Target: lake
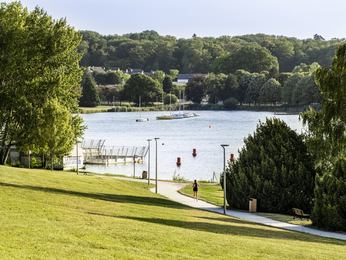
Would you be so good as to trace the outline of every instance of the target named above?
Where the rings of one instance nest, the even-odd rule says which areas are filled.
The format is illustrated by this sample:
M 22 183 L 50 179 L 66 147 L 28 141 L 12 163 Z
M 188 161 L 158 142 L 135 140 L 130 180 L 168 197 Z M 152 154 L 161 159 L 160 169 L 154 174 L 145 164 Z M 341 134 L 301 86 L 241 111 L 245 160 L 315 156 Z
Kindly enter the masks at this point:
M 85 139 L 105 139 L 105 146 L 148 146 L 148 139 L 154 139 L 151 143 L 151 153 L 150 168 L 151 178 L 155 177 L 155 158 L 156 150 L 154 138 L 160 138 L 157 142 L 157 155 L 158 179 L 167 180 L 172 180 L 175 172 L 186 179 L 191 180 L 211 180 L 214 171 L 218 177 L 223 170 L 223 149 L 220 144 L 230 144 L 226 149 L 226 160 L 230 160 L 230 154 L 238 155 L 238 150 L 244 146 L 244 140 L 249 134 L 253 134 L 259 121 L 264 122 L 266 117 L 270 118 L 274 117 L 282 119 L 293 129 L 300 133 L 303 127 L 298 115 L 276 115 L 272 112 L 230 111 L 188 111 L 197 113 L 201 116 L 181 119 L 167 120 L 156 120 L 156 116 L 161 116 L 162 112 L 128 112 L 83 114 L 84 124 L 88 126 L 84 136 Z M 113 165 L 86 165 L 86 170 L 90 172 L 118 174 L 133 176 L 134 168 L 132 163 Z M 148 158 L 143 163 L 135 164 L 135 175 L 140 177 L 143 171 L 148 171 Z M 139 115 L 144 118 L 149 118 L 148 122 L 135 122 Z M 176 166 L 177 157 L 181 158 L 181 167 Z M 196 149 L 197 157 L 192 157 L 193 149 Z

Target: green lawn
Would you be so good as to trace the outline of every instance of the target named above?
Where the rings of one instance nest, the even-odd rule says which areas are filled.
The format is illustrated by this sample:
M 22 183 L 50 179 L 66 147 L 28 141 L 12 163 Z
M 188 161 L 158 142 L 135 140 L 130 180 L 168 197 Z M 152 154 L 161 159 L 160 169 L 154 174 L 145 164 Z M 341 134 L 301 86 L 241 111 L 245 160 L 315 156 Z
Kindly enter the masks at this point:
M 198 184 L 200 184 L 199 191 L 199 198 L 208 202 L 212 203 L 221 207 L 223 206 L 224 196 L 223 190 L 221 186 L 219 185 L 213 185 L 201 183 Z M 297 219 L 293 219 L 293 215 L 286 215 L 280 214 L 268 213 L 256 212 L 258 213 L 254 213 L 254 214 L 280 221 L 293 224 L 302 225 L 306 226 L 311 227 L 312 222 L 310 221 Z M 193 197 L 193 192 L 191 186 L 187 186 L 180 190 L 181 193 L 191 197 Z M 237 211 L 241 211 L 245 212 L 244 210 L 239 210 Z
M 160 195 L 152 193 L 146 183 L 123 181 L 107 177 L 79 175 L 63 172 L 56 172 L 0 166 L 0 259 L 322 259 L 346 259 L 346 241 L 342 241 L 268 227 L 258 224 L 188 207 L 169 200 Z

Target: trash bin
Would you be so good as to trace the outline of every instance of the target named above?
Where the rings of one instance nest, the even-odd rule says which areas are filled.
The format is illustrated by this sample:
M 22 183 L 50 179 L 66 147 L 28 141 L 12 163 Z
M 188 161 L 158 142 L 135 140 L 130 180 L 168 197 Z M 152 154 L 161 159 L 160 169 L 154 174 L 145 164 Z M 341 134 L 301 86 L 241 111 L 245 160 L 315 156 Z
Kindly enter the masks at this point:
M 142 179 L 147 179 L 147 171 L 143 171 L 142 174 Z
M 257 212 L 257 199 L 251 198 L 250 197 L 249 206 L 249 212 Z

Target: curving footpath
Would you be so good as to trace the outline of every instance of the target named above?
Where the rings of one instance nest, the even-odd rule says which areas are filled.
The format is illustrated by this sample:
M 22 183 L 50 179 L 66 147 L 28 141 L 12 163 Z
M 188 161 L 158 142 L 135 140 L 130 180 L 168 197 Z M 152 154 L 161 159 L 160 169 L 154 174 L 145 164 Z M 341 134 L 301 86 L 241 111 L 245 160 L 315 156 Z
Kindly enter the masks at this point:
M 235 211 L 233 210 L 226 210 L 227 215 L 242 219 L 259 223 L 270 226 L 289 230 L 302 232 L 325 237 L 338 239 L 342 240 L 346 240 L 346 235 L 336 233 L 332 232 L 327 232 L 314 229 L 302 226 L 287 223 L 274 220 L 264 217 L 249 213 Z M 157 192 L 162 195 L 172 200 L 191 207 L 197 208 L 202 210 L 206 210 L 223 214 L 223 208 L 207 202 L 201 200 L 195 201 L 192 197 L 186 196 L 178 192 L 182 188 L 187 185 L 192 185 L 188 183 L 180 183 L 170 182 L 158 181 L 158 187 Z M 149 182 L 146 180 L 117 177 L 115 178 L 127 180 L 145 182 Z M 155 193 L 155 187 L 150 190 Z M 152 184 L 156 182 L 151 181 Z

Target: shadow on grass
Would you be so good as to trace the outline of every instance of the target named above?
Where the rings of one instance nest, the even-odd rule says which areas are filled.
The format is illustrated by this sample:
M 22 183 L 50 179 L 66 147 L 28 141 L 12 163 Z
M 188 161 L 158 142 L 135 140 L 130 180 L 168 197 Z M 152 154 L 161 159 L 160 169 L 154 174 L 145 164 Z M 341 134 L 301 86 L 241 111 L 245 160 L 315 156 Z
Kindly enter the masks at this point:
M 321 237 L 308 234 L 274 228 L 270 229 L 264 225 L 227 217 L 221 218 L 204 218 L 209 220 L 220 221 L 228 224 L 201 222 L 192 222 L 168 219 L 154 218 L 147 218 L 124 216 L 119 216 L 119 218 L 134 220 L 150 223 L 158 224 L 182 228 L 199 231 L 216 233 L 217 234 L 224 234 L 236 236 L 242 236 L 263 238 L 295 241 L 319 243 L 324 243 L 336 245 L 346 245 L 346 242 L 335 239 Z
M 126 195 L 116 194 L 94 193 L 87 193 L 69 190 L 58 189 L 54 188 L 41 187 L 26 185 L 21 185 L 5 183 L 0 182 L 0 186 L 17 188 L 50 193 L 55 194 L 69 195 L 79 197 L 89 198 L 93 199 L 106 201 L 118 203 L 127 203 L 144 205 L 162 207 L 181 209 L 189 209 L 189 207 L 179 203 L 166 199 L 150 197 L 140 196 Z

